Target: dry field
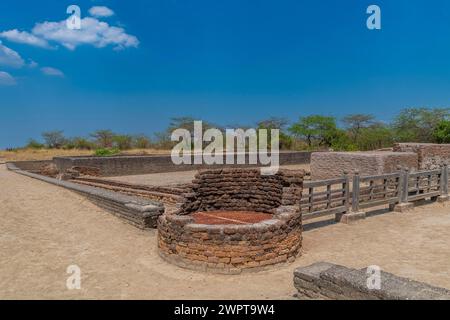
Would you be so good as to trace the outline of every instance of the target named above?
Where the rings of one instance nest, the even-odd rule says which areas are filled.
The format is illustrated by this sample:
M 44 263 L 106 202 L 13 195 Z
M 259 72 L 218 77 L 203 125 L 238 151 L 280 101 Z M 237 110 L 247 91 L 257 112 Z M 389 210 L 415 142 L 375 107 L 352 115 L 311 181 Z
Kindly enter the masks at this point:
M 74 150 L 50 149 L 20 149 L 13 151 L 6 151 L 0 150 L 0 157 L 7 161 L 16 161 L 39 160 L 50 160 L 54 157 L 59 156 L 90 156 L 94 154 L 94 151 L 73 149 Z M 149 149 L 132 149 L 130 150 L 122 151 L 121 154 L 136 154 L 140 155 L 153 154 L 170 154 L 170 151 L 165 150 Z
M 314 225 L 306 225 L 303 255 L 293 264 L 264 272 L 234 276 L 205 274 L 187 270 L 168 264 L 159 257 L 156 248 L 156 231 L 141 231 L 97 207 L 81 196 L 61 188 L 7 171 L 4 165 L 0 165 L 0 179 L 2 187 L 0 194 L 0 299 L 245 299 L 290 299 L 295 292 L 293 285 L 293 271 L 295 267 L 307 265 L 317 261 L 328 261 L 356 268 L 379 265 L 383 270 L 450 289 L 450 211 L 448 205 L 436 204 L 419 207 L 408 213 L 388 213 L 371 217 L 354 225 L 334 224 L 318 228 Z M 74 264 L 81 268 L 82 276 L 81 290 L 70 290 L 66 289 L 67 267 Z

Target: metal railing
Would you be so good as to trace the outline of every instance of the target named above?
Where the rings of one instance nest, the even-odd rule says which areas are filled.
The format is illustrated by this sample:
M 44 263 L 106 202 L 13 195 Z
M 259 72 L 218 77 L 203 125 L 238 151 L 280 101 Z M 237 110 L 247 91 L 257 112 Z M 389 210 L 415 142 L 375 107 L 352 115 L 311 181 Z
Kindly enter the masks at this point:
M 443 166 L 441 169 L 415 172 L 411 172 L 406 169 L 400 169 L 396 172 L 388 174 L 367 176 L 361 176 L 356 171 L 352 179 L 346 173 L 342 178 L 316 181 L 304 181 L 302 198 L 300 204 L 303 220 L 307 220 L 330 215 L 336 215 L 336 218 L 350 212 L 358 212 L 362 209 L 372 208 L 384 205 L 389 205 L 391 209 L 397 204 L 417 201 L 429 198 L 433 200 L 440 196 L 448 195 L 449 176 L 447 166 Z

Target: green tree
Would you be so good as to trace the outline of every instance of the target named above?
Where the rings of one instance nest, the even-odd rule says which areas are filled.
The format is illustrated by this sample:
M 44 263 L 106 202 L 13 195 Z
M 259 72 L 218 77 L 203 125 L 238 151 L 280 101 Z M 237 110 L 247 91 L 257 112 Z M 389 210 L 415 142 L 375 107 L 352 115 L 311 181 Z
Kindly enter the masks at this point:
M 433 132 L 433 137 L 436 143 L 450 143 L 450 121 L 448 120 L 442 120 L 435 128 Z
M 376 123 L 361 130 L 357 142 L 358 149 L 363 151 L 379 149 L 388 147 L 392 147 L 394 140 L 394 133 L 392 129 L 388 126 L 381 123 Z
M 50 148 L 60 148 L 65 144 L 66 140 L 63 134 L 63 131 L 59 130 L 55 131 L 42 132 L 42 136 L 43 138 L 47 147 Z
M 406 142 L 431 142 L 434 140 L 433 133 L 438 124 L 443 120 L 448 120 L 450 115 L 450 108 L 437 108 L 433 109 L 425 108 L 409 108 L 401 111 L 398 116 L 394 119 L 393 126 L 395 132 L 396 140 Z
M 329 136 L 330 138 L 330 147 L 335 151 L 355 151 L 357 150 L 357 146 L 352 142 L 352 140 L 345 130 L 343 130 L 338 128 Z
M 129 135 L 114 135 L 113 140 L 113 146 L 120 150 L 128 150 L 132 148 L 133 144 L 133 137 Z
M 316 144 L 320 146 L 331 146 L 333 139 L 336 138 L 337 130 L 336 120 L 334 117 L 318 115 L 312 115 L 305 117 L 301 117 L 298 122 L 294 123 L 289 129 L 289 130 L 294 136 L 305 139 L 309 147 L 311 147 Z
M 85 138 L 81 137 L 75 137 L 73 138 L 67 139 L 63 147 L 63 149 L 71 149 L 90 150 L 95 149 L 95 147 L 94 143 Z
M 356 142 L 358 139 L 362 130 L 368 127 L 372 124 L 373 124 L 374 119 L 375 119 L 373 115 L 367 114 L 352 114 L 345 116 L 342 121 L 345 125 L 347 129 L 350 133 L 354 142 Z
M 25 148 L 36 149 L 42 149 L 46 146 L 45 145 L 39 142 L 34 139 L 30 139 L 25 147 Z

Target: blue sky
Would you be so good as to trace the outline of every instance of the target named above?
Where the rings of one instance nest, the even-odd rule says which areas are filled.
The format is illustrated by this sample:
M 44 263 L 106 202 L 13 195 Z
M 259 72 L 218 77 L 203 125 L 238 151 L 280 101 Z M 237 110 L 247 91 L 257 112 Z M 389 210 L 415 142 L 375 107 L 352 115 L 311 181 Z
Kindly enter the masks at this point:
M 121 133 L 151 133 L 164 129 L 171 117 L 189 115 L 222 124 L 248 124 L 272 116 L 283 116 L 295 121 L 300 116 L 317 113 L 340 116 L 350 113 L 371 113 L 388 122 L 400 109 L 407 107 L 448 107 L 450 100 L 450 2 L 446 0 L 421 1 L 309 0 L 128 0 L 107 0 L 37 1 L 1 0 L 0 8 L 0 148 L 24 145 L 30 137 L 38 138 L 42 131 L 60 129 L 68 136 L 85 136 L 97 129 L 108 128 Z M 78 38 L 65 33 L 60 24 L 67 18 L 66 9 L 71 3 L 81 7 L 81 16 L 87 24 Z M 382 30 L 369 31 L 366 27 L 366 7 L 375 3 L 382 9 Z M 89 12 L 92 7 L 106 7 L 111 11 L 100 10 Z

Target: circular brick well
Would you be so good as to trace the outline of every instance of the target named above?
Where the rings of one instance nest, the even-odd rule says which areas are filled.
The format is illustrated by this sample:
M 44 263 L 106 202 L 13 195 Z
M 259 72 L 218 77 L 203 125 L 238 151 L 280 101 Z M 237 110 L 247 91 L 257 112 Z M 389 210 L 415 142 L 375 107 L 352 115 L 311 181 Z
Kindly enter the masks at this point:
M 219 169 L 217 170 L 206 170 L 199 172 L 192 184 L 192 190 L 186 195 L 177 212 L 161 215 L 158 221 L 158 246 L 161 257 L 172 263 L 185 268 L 219 273 L 236 274 L 246 271 L 258 271 L 280 263 L 293 262 L 300 253 L 302 240 L 302 223 L 299 209 L 304 171 L 280 171 L 277 175 L 267 176 L 261 175 L 259 169 Z

